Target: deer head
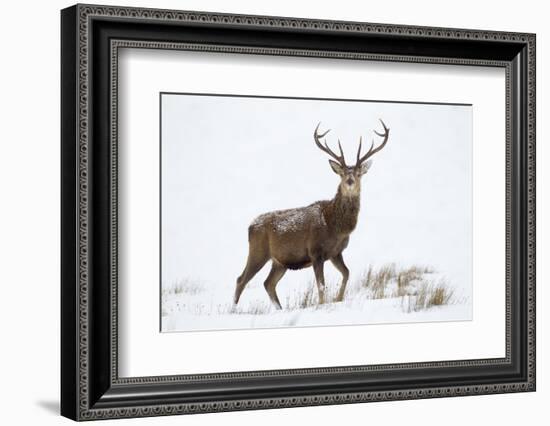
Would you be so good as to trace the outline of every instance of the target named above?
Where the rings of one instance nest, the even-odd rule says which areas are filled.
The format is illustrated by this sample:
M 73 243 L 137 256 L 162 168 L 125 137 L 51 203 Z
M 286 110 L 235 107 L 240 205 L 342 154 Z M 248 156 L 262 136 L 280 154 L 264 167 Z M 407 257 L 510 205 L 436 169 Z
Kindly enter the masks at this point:
M 379 119 L 384 129 L 384 133 L 380 133 L 375 130 L 374 133 L 383 138 L 382 143 L 374 149 L 374 141 L 373 139 L 370 149 L 361 157 L 362 139 L 360 137 L 355 166 L 346 166 L 343 150 L 338 139 L 339 155 L 335 154 L 328 146 L 327 141 L 320 142 L 330 131 L 330 129 L 319 135 L 319 130 L 320 122 L 317 126 L 314 133 L 314 139 L 316 144 L 321 150 L 329 155 L 333 159 L 329 159 L 329 163 L 333 171 L 340 176 L 341 180 L 339 187 L 342 194 L 350 196 L 356 196 L 360 193 L 361 178 L 369 169 L 372 162 L 368 159 L 382 149 L 388 141 L 389 134 L 389 130 L 381 119 Z

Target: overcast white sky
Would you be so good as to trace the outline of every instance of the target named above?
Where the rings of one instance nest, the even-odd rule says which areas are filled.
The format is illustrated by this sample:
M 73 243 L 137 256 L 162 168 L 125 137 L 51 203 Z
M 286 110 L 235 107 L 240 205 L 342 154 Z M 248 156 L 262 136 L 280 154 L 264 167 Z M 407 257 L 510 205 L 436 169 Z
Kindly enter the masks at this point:
M 373 165 L 363 180 L 359 221 L 343 256 L 354 280 L 369 266 L 393 262 L 406 266 L 416 264 L 429 265 L 447 275 L 453 285 L 462 289 L 465 295 L 471 295 L 472 260 L 472 106 L 254 98 L 162 94 L 162 184 L 162 260 L 161 265 L 163 286 L 183 278 L 198 279 L 212 286 L 234 286 L 236 278 L 244 267 L 248 253 L 247 227 L 257 215 L 273 210 L 304 206 L 318 200 L 333 198 L 340 178 L 330 169 L 327 156 L 315 146 L 312 135 L 319 120 L 322 130 L 332 128 L 326 139 L 335 149 L 337 137 L 341 139 L 348 163 L 353 163 L 360 134 L 366 144 L 373 136 L 372 129 L 382 130 L 377 118 L 382 118 L 391 130 L 390 138 L 385 148 L 373 157 Z M 295 280 L 303 281 L 314 277 L 311 269 L 287 273 L 283 278 L 285 288 Z M 263 281 L 269 270 L 267 265 L 253 280 Z M 326 267 L 328 279 L 339 276 L 331 265 Z

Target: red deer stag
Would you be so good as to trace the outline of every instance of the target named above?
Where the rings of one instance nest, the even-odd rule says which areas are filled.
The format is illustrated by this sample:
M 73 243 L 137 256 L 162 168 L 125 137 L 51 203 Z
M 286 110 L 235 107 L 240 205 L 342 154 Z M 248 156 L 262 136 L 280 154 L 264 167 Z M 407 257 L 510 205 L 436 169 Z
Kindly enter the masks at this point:
M 288 269 L 295 270 L 313 266 L 320 304 L 325 302 L 324 262 L 330 260 L 343 277 L 336 301 L 343 299 L 349 275 L 349 271 L 343 260 L 342 252 L 347 247 L 350 234 L 356 227 L 360 205 L 360 179 L 368 170 L 371 164 L 369 158 L 382 149 L 388 141 L 389 130 L 381 119 L 384 133 L 373 132 L 384 139 L 378 147 L 374 148 L 374 140 L 367 153 L 361 156 L 361 148 L 362 142 L 360 138 L 355 167 L 346 165 L 342 148 L 338 139 L 339 155 L 335 154 L 326 143 L 321 141 L 331 129 L 319 134 L 319 122 L 313 134 L 316 145 L 334 160 L 328 159 L 333 171 L 340 176 L 341 180 L 336 194 L 332 200 L 318 201 L 305 207 L 270 212 L 257 217 L 248 228 L 249 252 L 246 266 L 242 274 L 238 277 L 233 302 L 237 304 L 245 286 L 270 259 L 272 263 L 271 270 L 264 284 L 266 291 L 277 310 L 282 308 L 276 292 L 276 285 Z

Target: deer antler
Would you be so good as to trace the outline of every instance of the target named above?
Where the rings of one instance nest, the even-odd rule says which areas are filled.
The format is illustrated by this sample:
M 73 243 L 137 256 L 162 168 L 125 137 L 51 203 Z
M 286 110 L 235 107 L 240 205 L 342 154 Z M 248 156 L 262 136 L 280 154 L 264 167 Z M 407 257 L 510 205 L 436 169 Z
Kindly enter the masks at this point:
M 375 130 L 374 129 L 374 133 L 379 136 L 384 138 L 383 142 L 376 148 L 374 150 L 374 139 L 372 142 L 371 146 L 368 151 L 365 155 L 361 157 L 362 138 L 360 138 L 359 146 L 357 154 L 357 158 L 356 167 L 358 166 L 373 155 L 379 151 L 384 147 L 388 140 L 389 134 L 390 129 L 386 127 L 385 123 L 380 119 L 379 120 L 384 128 L 384 133 L 380 133 Z
M 318 130 L 321 123 L 319 122 L 315 130 L 314 135 L 314 139 L 316 144 L 322 151 L 326 153 L 334 159 L 341 165 L 344 167 L 347 167 L 345 161 L 344 154 L 341 145 L 340 140 L 338 140 L 338 143 L 340 154 L 339 156 L 334 153 L 328 146 L 326 142 L 322 143 L 320 139 L 326 136 L 330 131 L 330 129 L 321 134 L 318 133 Z

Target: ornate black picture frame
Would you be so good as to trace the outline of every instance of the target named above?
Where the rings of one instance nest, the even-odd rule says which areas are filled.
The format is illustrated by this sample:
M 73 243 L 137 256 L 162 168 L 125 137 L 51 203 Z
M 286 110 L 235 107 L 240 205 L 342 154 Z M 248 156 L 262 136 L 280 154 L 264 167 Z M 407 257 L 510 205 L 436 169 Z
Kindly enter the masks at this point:
M 62 87 L 61 152 L 62 229 L 61 336 L 61 414 L 75 420 L 84 420 L 255 409 L 529 391 L 535 391 L 535 34 L 345 22 L 84 5 L 76 5 L 61 12 Z M 120 47 L 171 49 L 364 60 L 464 65 L 480 65 L 505 68 L 506 76 L 506 255 L 506 356 L 502 358 L 403 364 L 332 366 L 321 368 L 171 376 L 120 378 L 118 374 L 117 279 L 117 55 Z

